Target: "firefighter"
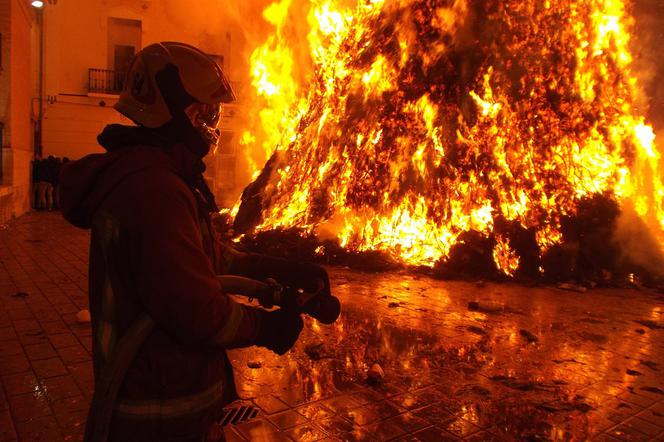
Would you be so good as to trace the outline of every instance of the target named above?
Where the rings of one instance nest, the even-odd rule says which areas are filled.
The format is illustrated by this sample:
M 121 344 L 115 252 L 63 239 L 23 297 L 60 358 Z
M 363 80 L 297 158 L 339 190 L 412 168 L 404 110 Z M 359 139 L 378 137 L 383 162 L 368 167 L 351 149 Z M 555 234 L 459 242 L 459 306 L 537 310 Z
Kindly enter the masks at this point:
M 203 157 L 217 144 L 221 104 L 235 100 L 231 86 L 217 64 L 197 48 L 182 43 L 165 42 L 144 47 L 133 59 L 116 109 L 134 122 L 135 126 L 109 125 L 97 138 L 107 153 L 89 155 L 66 166 L 61 173 L 61 207 L 66 220 L 79 227 L 91 230 L 89 273 L 89 297 L 92 320 L 95 387 L 86 430 L 87 441 L 182 441 L 223 440 L 223 433 L 214 424 L 224 405 L 237 398 L 230 364 L 225 349 L 259 345 L 283 355 L 294 345 L 304 325 L 298 313 L 282 310 L 268 311 L 237 303 L 224 293 L 216 274 L 232 273 L 262 280 L 269 278 L 305 285 L 330 287 L 324 269 L 261 256 L 239 253 L 214 241 L 208 215 L 216 209 L 214 199 L 203 178 Z

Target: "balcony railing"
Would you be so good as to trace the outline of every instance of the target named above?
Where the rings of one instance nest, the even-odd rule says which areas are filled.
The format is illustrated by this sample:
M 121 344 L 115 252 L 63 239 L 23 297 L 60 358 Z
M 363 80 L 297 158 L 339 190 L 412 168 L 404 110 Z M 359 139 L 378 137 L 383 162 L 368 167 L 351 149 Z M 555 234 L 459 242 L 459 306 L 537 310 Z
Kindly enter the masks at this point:
M 90 68 L 88 71 L 88 89 L 89 93 L 119 94 L 123 89 L 126 73 L 118 71 L 104 69 Z

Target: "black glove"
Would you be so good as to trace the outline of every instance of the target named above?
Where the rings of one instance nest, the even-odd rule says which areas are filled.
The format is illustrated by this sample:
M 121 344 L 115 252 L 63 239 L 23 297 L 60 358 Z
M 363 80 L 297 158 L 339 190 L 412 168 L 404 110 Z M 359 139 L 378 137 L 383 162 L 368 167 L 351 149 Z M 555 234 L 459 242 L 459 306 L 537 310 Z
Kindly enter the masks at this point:
M 297 340 L 303 328 L 303 321 L 299 313 L 289 310 L 283 309 L 279 309 L 271 312 L 263 311 L 260 329 L 256 341 L 256 345 L 265 347 L 279 355 L 283 355 L 290 350 Z

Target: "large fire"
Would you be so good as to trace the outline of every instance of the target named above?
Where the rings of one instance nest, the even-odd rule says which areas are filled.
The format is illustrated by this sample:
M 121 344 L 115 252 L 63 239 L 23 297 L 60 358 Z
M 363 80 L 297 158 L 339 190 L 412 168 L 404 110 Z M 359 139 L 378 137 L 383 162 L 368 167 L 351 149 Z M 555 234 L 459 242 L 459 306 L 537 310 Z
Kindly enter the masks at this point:
M 510 221 L 535 230 L 540 253 L 561 241 L 560 218 L 574 213 L 581 198 L 594 194 L 607 194 L 630 206 L 650 225 L 664 232 L 664 194 L 654 133 L 639 107 L 637 78 L 633 65 L 630 32 L 634 24 L 629 12 L 629 0 L 361 0 L 355 4 L 340 0 L 311 0 L 305 7 L 283 0 L 266 8 L 263 16 L 276 28 L 274 33 L 251 57 L 252 81 L 257 93 L 259 124 L 242 135 L 244 144 L 262 144 L 264 154 L 253 159 L 254 166 L 275 154 L 270 180 L 261 190 L 263 217 L 259 229 L 296 226 L 311 231 L 333 231 L 342 246 L 354 250 L 381 250 L 408 264 L 429 265 L 446 257 L 463 232 L 474 231 L 495 237 L 493 256 L 499 268 L 509 276 L 518 268 L 520 258 L 498 226 Z M 306 43 L 287 32 L 289 21 L 306 10 L 309 31 Z M 308 48 L 307 61 L 312 69 L 302 74 L 302 58 L 295 46 Z

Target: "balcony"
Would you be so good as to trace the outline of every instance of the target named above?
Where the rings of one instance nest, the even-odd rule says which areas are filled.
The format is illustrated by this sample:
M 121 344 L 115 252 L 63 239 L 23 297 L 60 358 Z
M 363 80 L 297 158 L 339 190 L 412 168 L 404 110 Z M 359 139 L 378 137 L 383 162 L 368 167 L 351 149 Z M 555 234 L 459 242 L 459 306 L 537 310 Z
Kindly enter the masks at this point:
M 117 95 L 122 91 L 124 84 L 126 73 L 122 71 L 118 71 L 94 68 L 88 68 L 88 93 L 96 93 Z

